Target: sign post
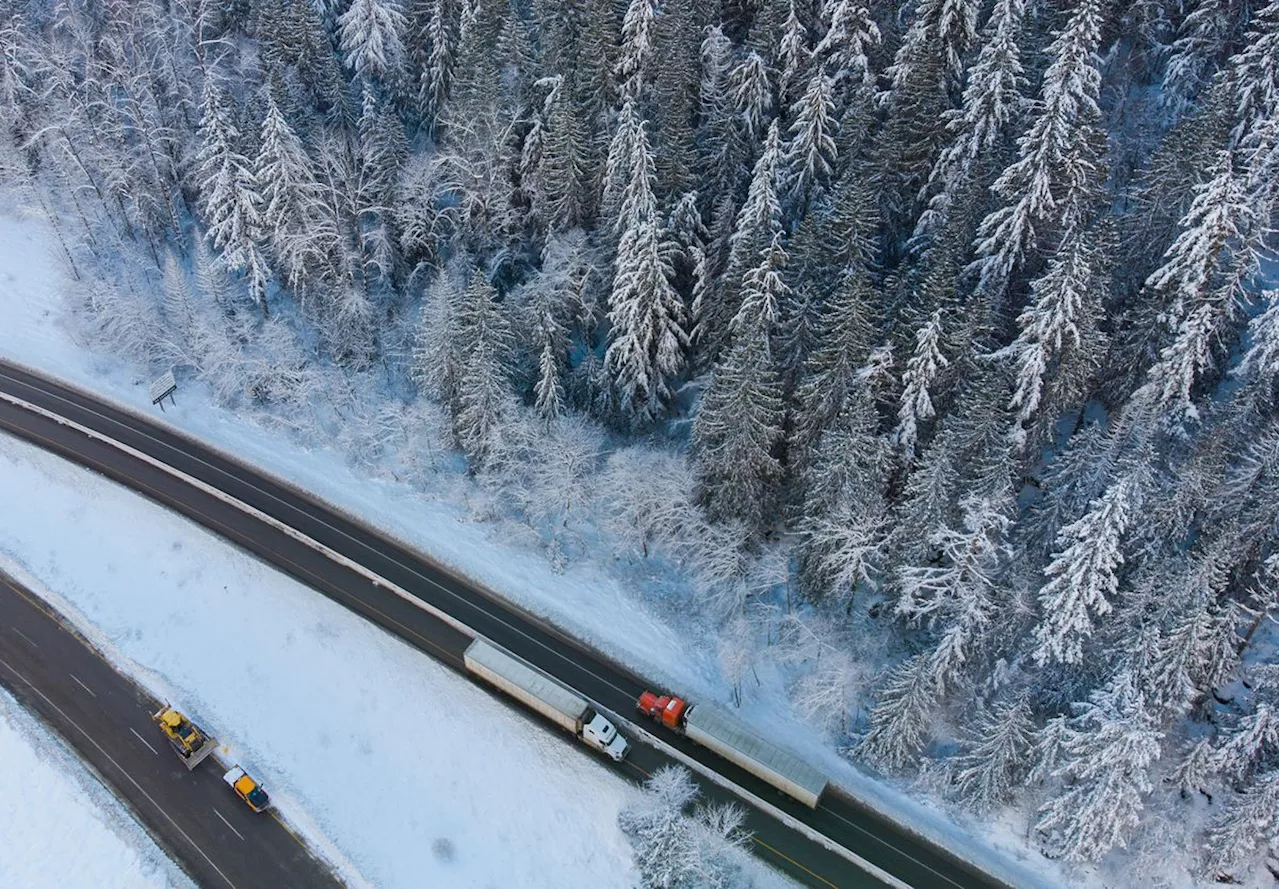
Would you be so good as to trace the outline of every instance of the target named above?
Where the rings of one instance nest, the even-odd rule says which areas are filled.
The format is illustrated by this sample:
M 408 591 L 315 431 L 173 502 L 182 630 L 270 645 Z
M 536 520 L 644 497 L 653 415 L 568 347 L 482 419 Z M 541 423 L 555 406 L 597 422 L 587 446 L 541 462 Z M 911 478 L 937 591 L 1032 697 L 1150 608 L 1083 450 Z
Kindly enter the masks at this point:
M 163 402 L 166 397 L 176 406 L 176 400 L 172 397 L 178 386 L 171 369 L 150 384 L 150 398 L 153 405 L 158 404 L 164 412 Z

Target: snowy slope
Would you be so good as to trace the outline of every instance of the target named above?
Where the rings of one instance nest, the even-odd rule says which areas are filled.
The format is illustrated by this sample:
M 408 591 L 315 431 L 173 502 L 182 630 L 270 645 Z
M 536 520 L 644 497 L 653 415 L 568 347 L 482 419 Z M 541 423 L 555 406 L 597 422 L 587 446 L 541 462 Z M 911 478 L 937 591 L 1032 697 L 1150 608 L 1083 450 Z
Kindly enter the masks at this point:
M 630 887 L 630 848 L 616 826 L 616 815 L 632 788 L 574 748 L 437 664 L 348 612 L 172 514 L 78 468 L 7 438 L 0 441 L 0 491 L 27 506 L 0 515 L 0 560 L 70 614 L 75 624 L 153 692 L 178 704 L 230 748 L 228 756 L 262 777 L 282 813 L 313 840 L 330 836 L 333 845 L 320 847 L 356 886 L 408 889 L 423 886 Z
M 0 789 L 0 886 L 11 889 L 195 889 L 194 885 L 166 856 L 127 811 L 58 738 L 21 707 L 6 691 L 0 688 Z
M 76 342 L 64 299 L 72 284 L 63 277 L 55 244 L 40 222 L 0 214 L 0 306 L 7 323 L 0 326 L 0 354 L 78 385 L 159 420 L 278 475 L 381 528 L 570 631 L 654 680 L 693 697 L 728 703 L 732 684 L 724 677 L 716 648 L 703 644 L 705 633 L 689 629 L 685 608 L 674 621 L 662 607 L 662 591 L 673 583 L 660 561 L 634 566 L 616 565 L 608 552 L 574 562 L 558 573 L 540 549 L 522 545 L 513 528 L 474 520 L 464 503 L 483 497 L 463 473 L 440 469 L 425 496 L 406 485 L 370 478 L 352 469 L 337 450 L 301 447 L 282 432 L 213 406 L 211 394 L 199 383 L 184 382 L 164 413 L 148 404 L 147 379 L 138 377 L 131 364 L 92 352 Z M 977 822 L 962 830 L 944 813 L 865 775 L 836 753 L 821 734 L 792 715 L 782 674 L 760 669 L 761 686 L 745 685 L 741 711 L 746 718 L 825 768 L 829 775 L 901 822 L 1018 885 L 1058 885 L 1062 879 L 1055 865 L 1029 849 L 1020 833 Z
M 630 846 L 616 826 L 619 808 L 638 791 L 597 763 L 590 754 L 322 596 L 290 580 L 187 521 L 95 475 L 11 438 L 0 436 L 0 491 L 25 508 L 0 512 L 0 565 L 49 599 L 121 667 L 158 696 L 171 700 L 215 734 L 234 759 L 268 784 L 278 810 L 356 886 L 392 889 L 437 885 L 456 887 L 628 887 L 634 883 Z M 747 869 L 757 889 L 795 885 L 752 861 Z

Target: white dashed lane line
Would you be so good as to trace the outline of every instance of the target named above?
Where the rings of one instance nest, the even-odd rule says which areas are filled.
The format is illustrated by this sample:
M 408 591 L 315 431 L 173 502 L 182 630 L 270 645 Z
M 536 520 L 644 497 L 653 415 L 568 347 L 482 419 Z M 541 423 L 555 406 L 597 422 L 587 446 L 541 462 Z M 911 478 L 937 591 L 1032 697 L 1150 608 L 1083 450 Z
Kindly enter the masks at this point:
M 237 837 L 243 841 L 244 837 L 236 830 L 218 810 L 213 809 L 214 813 Z
M 96 693 L 86 685 L 86 684 L 73 674 L 69 673 L 70 677 L 87 692 L 93 697 L 97 697 Z
M 155 754 L 159 756 L 159 752 L 134 729 L 130 727 L 130 732 L 142 743 Z

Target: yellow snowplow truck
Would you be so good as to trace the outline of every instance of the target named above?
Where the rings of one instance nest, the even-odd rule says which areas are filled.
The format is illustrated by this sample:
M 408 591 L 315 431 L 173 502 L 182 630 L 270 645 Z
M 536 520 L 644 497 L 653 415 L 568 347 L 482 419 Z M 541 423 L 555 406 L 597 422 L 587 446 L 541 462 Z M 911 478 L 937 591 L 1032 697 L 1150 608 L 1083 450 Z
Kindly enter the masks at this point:
M 217 743 L 180 712 L 166 705 L 151 716 L 153 720 L 159 726 L 166 736 L 171 746 L 189 771 L 194 769 L 197 765 L 214 752 Z

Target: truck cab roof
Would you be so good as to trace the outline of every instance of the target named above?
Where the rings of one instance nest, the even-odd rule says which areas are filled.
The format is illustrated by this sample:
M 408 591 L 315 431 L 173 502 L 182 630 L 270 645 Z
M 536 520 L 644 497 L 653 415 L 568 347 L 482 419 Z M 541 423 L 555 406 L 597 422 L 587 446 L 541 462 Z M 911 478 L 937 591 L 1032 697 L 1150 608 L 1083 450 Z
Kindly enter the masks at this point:
M 617 730 L 609 720 L 597 713 L 592 718 L 586 727 L 597 738 L 605 745 L 609 744 L 617 734 Z

